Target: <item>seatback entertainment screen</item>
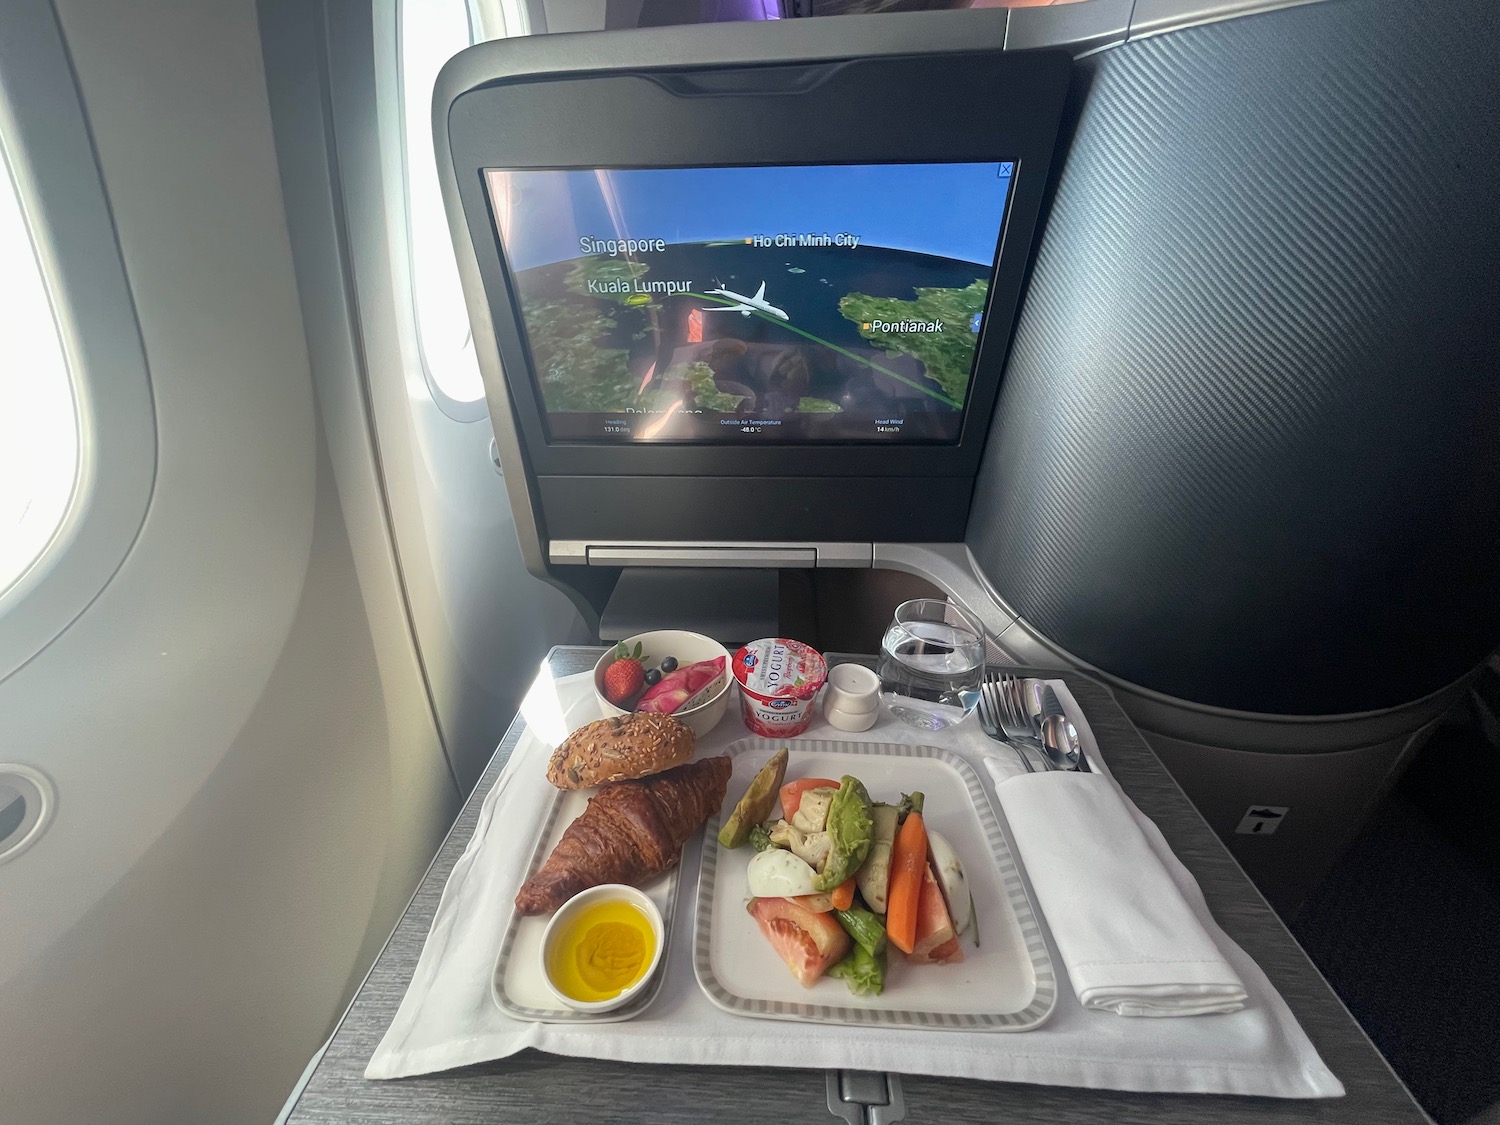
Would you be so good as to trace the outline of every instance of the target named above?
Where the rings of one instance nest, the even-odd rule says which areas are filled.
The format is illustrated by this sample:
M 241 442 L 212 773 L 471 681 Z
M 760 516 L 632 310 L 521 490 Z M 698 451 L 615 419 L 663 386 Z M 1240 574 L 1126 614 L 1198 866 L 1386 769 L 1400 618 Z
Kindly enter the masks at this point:
M 571 170 L 485 170 L 488 190 L 551 440 L 571 442 L 777 443 L 958 442 L 1014 172 L 1013 162 Z

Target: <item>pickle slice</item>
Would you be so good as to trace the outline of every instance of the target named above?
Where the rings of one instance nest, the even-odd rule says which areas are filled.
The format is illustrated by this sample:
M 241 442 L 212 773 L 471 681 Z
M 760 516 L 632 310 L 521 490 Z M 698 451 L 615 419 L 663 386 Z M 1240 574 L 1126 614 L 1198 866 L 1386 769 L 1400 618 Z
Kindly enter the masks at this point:
M 776 803 L 789 758 L 789 749 L 784 747 L 756 774 L 718 835 L 719 843 L 727 848 L 738 848 L 747 842 L 752 828 L 767 819 Z

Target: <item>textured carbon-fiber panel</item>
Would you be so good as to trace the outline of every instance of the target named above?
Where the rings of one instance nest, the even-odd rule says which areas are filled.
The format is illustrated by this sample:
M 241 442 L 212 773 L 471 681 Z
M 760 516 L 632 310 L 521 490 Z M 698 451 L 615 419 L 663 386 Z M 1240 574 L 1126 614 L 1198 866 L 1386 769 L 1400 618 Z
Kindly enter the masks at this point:
M 986 574 L 1023 619 L 1078 656 L 1122 678 L 1187 700 L 1264 713 L 1333 714 L 1402 704 L 1466 672 L 1500 642 L 1500 31 L 1493 0 L 1400 4 L 1379 0 L 1332 0 L 1140 40 L 1080 62 L 1078 125 L 1037 254 L 970 519 L 969 542 Z

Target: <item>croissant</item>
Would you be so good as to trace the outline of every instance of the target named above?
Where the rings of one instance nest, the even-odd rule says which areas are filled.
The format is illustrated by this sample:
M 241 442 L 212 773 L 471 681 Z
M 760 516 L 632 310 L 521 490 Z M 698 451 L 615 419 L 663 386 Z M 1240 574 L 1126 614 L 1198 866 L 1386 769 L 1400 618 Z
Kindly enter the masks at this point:
M 541 868 L 522 886 L 515 900 L 520 915 L 551 913 L 583 889 L 607 883 L 644 884 L 676 864 L 683 844 L 722 804 L 731 770 L 730 758 L 721 756 L 689 763 L 647 778 L 606 784 L 590 799 L 586 809 L 566 830 Z

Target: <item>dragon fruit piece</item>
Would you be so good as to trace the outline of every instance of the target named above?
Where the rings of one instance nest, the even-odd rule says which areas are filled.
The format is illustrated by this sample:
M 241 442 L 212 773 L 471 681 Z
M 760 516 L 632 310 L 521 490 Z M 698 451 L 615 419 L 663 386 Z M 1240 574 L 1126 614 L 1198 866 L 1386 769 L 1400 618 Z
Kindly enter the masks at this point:
M 723 673 L 725 662 L 725 657 L 718 657 L 678 668 L 650 688 L 636 705 L 636 711 L 671 714 Z
M 656 696 L 649 700 L 642 698 L 635 709 L 639 712 L 649 712 L 665 714 L 671 714 L 678 710 L 691 694 L 684 689 L 676 689 Z

